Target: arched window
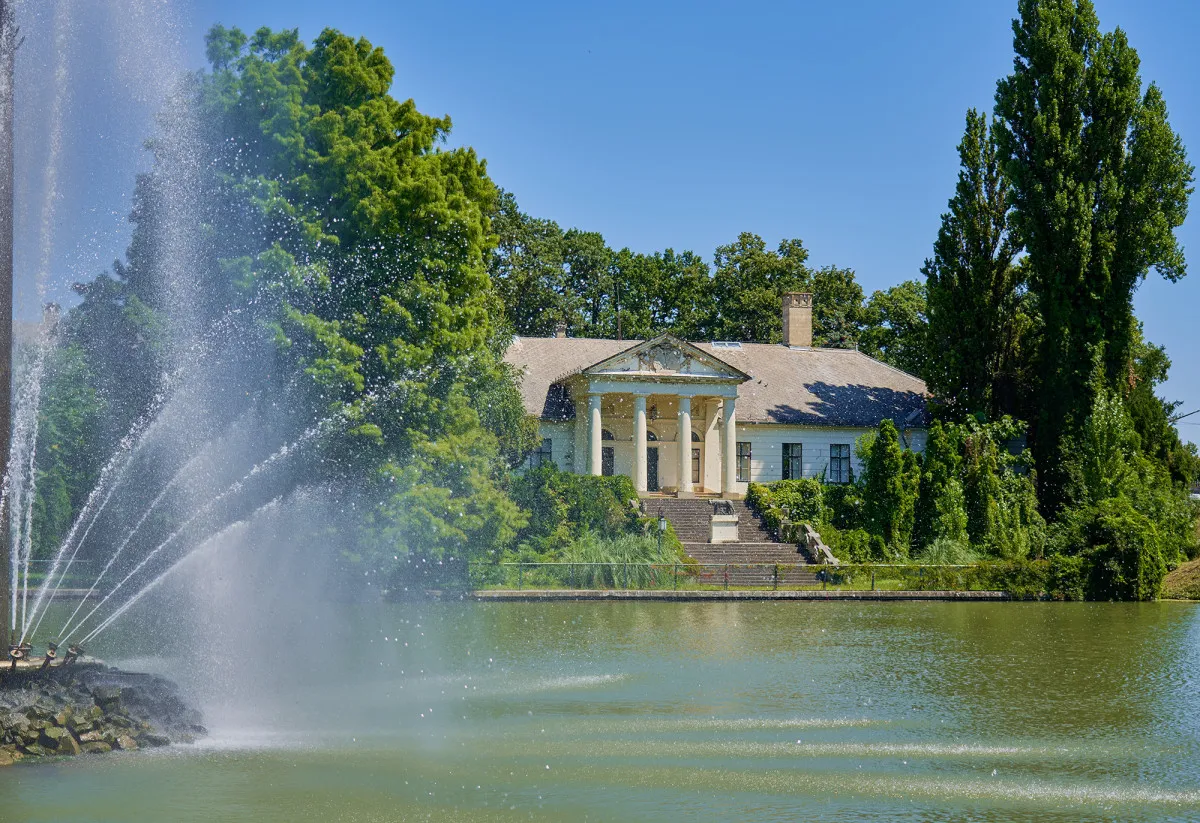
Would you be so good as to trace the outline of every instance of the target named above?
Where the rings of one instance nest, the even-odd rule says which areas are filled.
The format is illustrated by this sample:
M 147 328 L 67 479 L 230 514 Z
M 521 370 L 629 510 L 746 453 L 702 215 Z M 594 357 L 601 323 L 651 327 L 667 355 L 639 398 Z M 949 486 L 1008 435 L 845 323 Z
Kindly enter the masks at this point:
M 691 433 L 691 442 L 696 443 L 701 442 L 701 437 L 694 429 Z
M 611 441 L 615 440 L 615 438 L 611 431 L 607 429 L 602 429 L 601 439 L 605 441 Z
M 658 440 L 657 435 L 651 430 L 647 429 L 647 434 L 646 438 L 648 442 L 654 442 Z

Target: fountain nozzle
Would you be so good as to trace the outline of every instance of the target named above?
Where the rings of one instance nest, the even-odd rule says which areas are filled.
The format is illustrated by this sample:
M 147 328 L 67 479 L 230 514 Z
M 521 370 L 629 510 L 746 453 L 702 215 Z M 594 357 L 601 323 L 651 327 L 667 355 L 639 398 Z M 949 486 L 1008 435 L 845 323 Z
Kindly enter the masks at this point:
M 66 656 L 63 663 L 64 666 L 73 664 L 79 656 L 83 654 L 85 650 L 80 644 L 71 644 L 68 647 Z
M 22 643 L 10 645 L 9 651 L 9 655 L 11 662 L 11 669 L 16 670 L 19 661 L 27 658 L 32 646 L 27 641 Z
M 58 644 L 58 640 L 50 640 L 47 644 L 47 650 L 42 664 L 40 668 L 44 670 L 48 668 L 57 655 Z

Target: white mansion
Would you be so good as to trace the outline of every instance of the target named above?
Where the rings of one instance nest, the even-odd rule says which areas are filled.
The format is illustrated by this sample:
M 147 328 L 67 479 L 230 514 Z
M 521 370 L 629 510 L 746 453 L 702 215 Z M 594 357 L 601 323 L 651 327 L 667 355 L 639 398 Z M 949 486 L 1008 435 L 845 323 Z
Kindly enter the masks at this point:
M 563 469 L 598 475 L 627 474 L 640 493 L 708 494 L 737 498 L 745 494 L 747 483 L 820 476 L 828 482 L 844 482 L 860 470 L 853 450 L 857 438 L 891 417 L 909 449 L 924 450 L 926 387 L 923 381 L 854 350 L 812 347 L 812 294 L 790 293 L 783 295 L 783 345 L 728 342 L 688 343 L 667 334 L 645 341 L 569 338 L 561 328 L 554 338 L 515 338 L 504 359 L 518 369 L 525 410 L 538 418 L 542 442 L 533 462 L 552 461 Z

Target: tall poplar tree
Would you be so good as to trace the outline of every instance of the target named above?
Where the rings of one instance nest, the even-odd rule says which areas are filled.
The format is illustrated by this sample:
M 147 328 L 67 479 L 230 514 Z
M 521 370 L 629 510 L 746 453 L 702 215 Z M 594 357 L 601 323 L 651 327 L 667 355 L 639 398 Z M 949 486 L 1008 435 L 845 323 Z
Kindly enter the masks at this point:
M 930 388 L 958 417 L 973 414 L 998 415 L 1001 398 L 995 387 L 1006 371 L 1005 354 L 1012 351 L 1011 338 L 1022 326 L 1012 321 L 1020 285 L 1020 269 L 1012 264 L 1019 247 L 1009 227 L 1008 181 L 1004 178 L 986 116 L 972 109 L 967 112 L 965 133 L 959 145 L 960 168 L 956 190 L 941 223 L 932 258 L 927 260 L 922 270 L 927 279 L 929 328 L 926 372 Z
M 1108 385 L 1115 388 L 1129 372 L 1135 331 L 1132 294 L 1152 266 L 1172 282 L 1185 275 L 1185 258 L 1174 232 L 1185 220 L 1193 173 L 1182 143 L 1170 127 L 1163 95 L 1153 83 L 1143 91 L 1138 56 L 1120 29 L 1102 35 L 1091 0 L 1019 0 L 1019 18 L 1013 22 L 1015 56 L 1013 73 L 999 82 L 996 94 L 996 138 L 1006 175 L 1012 184 L 1013 223 L 1028 253 L 1031 291 L 1036 295 L 1045 327 L 1039 359 L 1038 416 L 1033 435 L 1043 507 L 1053 514 L 1064 504 L 1069 472 L 1069 443 L 1092 405 L 1091 375 L 1098 362 Z

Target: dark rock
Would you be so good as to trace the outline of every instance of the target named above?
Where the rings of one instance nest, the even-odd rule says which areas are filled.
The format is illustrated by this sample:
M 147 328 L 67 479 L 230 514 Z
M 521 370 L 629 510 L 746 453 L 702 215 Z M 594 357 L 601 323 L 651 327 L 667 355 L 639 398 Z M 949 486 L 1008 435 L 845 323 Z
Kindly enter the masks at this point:
M 60 727 L 52 726 L 42 731 L 41 737 L 39 743 L 46 748 L 57 748 L 62 738 L 71 736 L 66 729 Z
M 0 680 L 0 765 L 6 765 L 19 756 L 75 755 L 82 752 L 99 753 L 119 749 L 147 748 L 192 741 L 205 733 L 201 715 L 181 699 L 176 685 L 161 677 L 117 671 L 94 664 L 76 664 L 65 672 L 60 667 L 41 672 L 17 672 Z
M 80 745 L 68 731 L 60 740 L 57 749 L 57 754 L 62 755 L 68 755 L 73 756 L 81 753 L 81 749 Z
M 92 696 L 95 703 L 103 712 L 108 713 L 118 710 L 120 706 L 122 694 L 122 688 L 113 686 L 99 686 L 92 690 Z

